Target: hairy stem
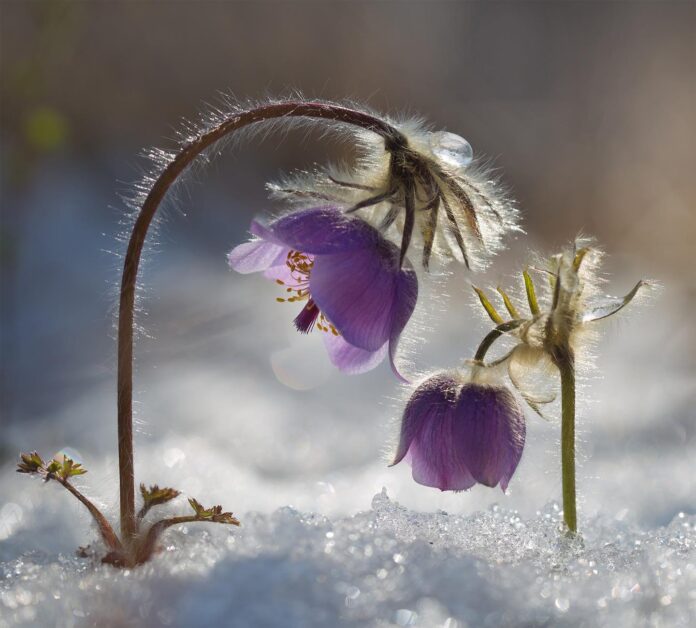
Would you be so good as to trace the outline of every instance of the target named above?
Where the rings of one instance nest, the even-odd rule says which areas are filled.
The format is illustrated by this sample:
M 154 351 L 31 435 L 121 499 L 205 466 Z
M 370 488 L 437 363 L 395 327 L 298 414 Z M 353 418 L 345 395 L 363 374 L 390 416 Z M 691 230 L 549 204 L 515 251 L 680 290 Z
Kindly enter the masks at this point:
M 522 325 L 525 321 L 521 319 L 514 320 L 508 321 L 499 325 L 486 335 L 478 348 L 473 361 L 479 362 L 483 362 L 487 352 L 497 339 L 506 333 L 515 329 Z
M 288 101 L 265 105 L 235 113 L 181 148 L 177 155 L 162 172 L 151 188 L 138 215 L 131 234 L 124 262 L 120 293 L 118 335 L 118 440 L 119 458 L 121 531 L 124 542 L 129 543 L 136 534 L 135 493 L 133 458 L 132 402 L 133 390 L 133 349 L 135 290 L 142 251 L 150 224 L 167 192 L 176 180 L 201 153 L 224 137 L 246 126 L 280 118 L 301 117 L 327 120 L 357 126 L 372 131 L 384 138 L 386 151 L 406 144 L 406 139 L 399 131 L 384 121 L 364 112 L 340 106 L 317 102 Z
M 121 543 L 108 521 L 95 505 L 66 480 L 58 478 L 54 478 L 60 483 L 86 507 L 95 520 L 99 528 L 103 540 L 112 551 L 121 551 L 122 547 Z
M 153 504 L 146 502 L 145 502 L 138 512 L 136 516 L 136 520 L 138 524 L 142 521 L 149 511 L 153 505 Z
M 562 408 L 561 444 L 563 508 L 564 519 L 569 531 L 574 535 L 577 531 L 576 490 L 575 465 L 575 370 L 573 357 L 571 355 L 557 362 L 560 372 L 561 382 Z
M 179 516 L 161 520 L 152 525 L 135 553 L 134 560 L 135 565 L 143 564 L 149 560 L 155 550 L 158 539 L 165 530 L 172 526 L 185 523 L 200 522 L 218 523 L 196 515 L 188 515 L 186 516 Z

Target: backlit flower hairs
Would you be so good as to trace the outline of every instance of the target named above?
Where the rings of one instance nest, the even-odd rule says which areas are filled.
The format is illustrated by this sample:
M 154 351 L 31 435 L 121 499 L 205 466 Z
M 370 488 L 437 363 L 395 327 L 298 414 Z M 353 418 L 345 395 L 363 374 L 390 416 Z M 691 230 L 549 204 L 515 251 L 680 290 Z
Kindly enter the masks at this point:
M 97 524 L 103 546 L 102 561 L 121 568 L 141 565 L 156 553 L 160 536 L 170 527 L 191 521 L 239 525 L 238 519 L 218 506 L 207 508 L 189 497 L 190 514 L 150 520 L 151 510 L 180 497 L 176 488 L 140 485 L 141 507 L 136 511 L 133 441 L 133 368 L 136 289 L 142 253 L 151 224 L 168 192 L 182 174 L 231 136 L 311 124 L 338 131 L 359 153 L 355 164 L 298 174 L 270 187 L 273 195 L 287 202 L 286 212 L 266 225 L 252 222 L 253 239 L 234 248 L 227 257 L 231 267 L 241 273 L 261 272 L 279 285 L 279 301 L 299 304 L 293 323 L 300 333 L 320 329 L 333 364 L 347 373 L 361 373 L 374 367 L 388 355 L 396 376 L 404 379 L 393 364 L 398 341 L 416 306 L 418 283 L 412 250 L 420 248 L 420 265 L 427 271 L 433 256 L 463 261 L 471 270 L 484 267 L 503 246 L 505 235 L 518 230 L 518 211 L 474 158 L 470 143 L 454 133 L 430 130 L 418 120 L 396 121 L 358 107 L 299 98 L 242 104 L 226 102 L 224 111 L 215 111 L 201 128 L 186 128 L 175 151 L 151 150 L 154 167 L 136 186 L 136 195 L 127 202 L 135 217 L 124 257 L 118 312 L 117 403 L 120 527 L 116 528 L 72 482 L 87 471 L 67 456 L 46 461 L 36 452 L 22 454 L 17 471 L 61 484 L 87 508 Z M 560 372 L 562 401 L 562 446 L 564 515 L 570 532 L 576 531 L 574 464 L 575 358 L 586 330 L 598 320 L 620 311 L 641 289 L 642 281 L 622 300 L 599 301 L 596 268 L 600 255 L 590 243 L 578 242 L 540 269 L 549 279 L 549 299 L 540 304 L 529 272 L 523 273 L 530 314 L 521 315 L 509 296 L 499 290 L 510 318 L 505 321 L 481 290 L 478 297 L 497 327 L 485 337 L 474 358 L 464 369 L 435 373 L 417 387 L 404 412 L 400 442 L 394 463 L 409 458 L 416 481 L 445 490 L 464 490 L 477 483 L 505 490 L 520 461 L 526 437 L 525 418 L 516 394 L 537 410 L 548 400 L 527 390 L 518 372 L 551 366 Z M 483 362 L 489 348 L 501 335 L 513 336 L 518 343 L 510 353 L 491 364 Z
M 541 405 L 552 402 L 556 395 L 540 396 L 525 385 L 525 376 L 536 371 L 537 377 L 547 381 L 555 370 L 560 374 L 562 415 L 561 446 L 564 519 L 571 534 L 577 530 L 575 483 L 575 427 L 576 359 L 590 337 L 596 322 L 618 313 L 649 283 L 641 280 L 622 298 L 601 297 L 602 278 L 597 273 L 602 254 L 590 240 L 580 238 L 537 270 L 548 285 L 547 298 L 540 300 L 529 270 L 522 272 L 529 313 L 522 313 L 507 293 L 498 288 L 508 318 L 501 315 L 483 290 L 474 288 L 484 309 L 496 326 L 482 341 L 474 357 L 464 370 L 431 375 L 416 388 L 403 414 L 400 441 L 393 465 L 408 455 L 416 482 L 446 490 L 468 489 L 477 482 L 490 486 L 500 484 L 504 491 L 522 455 L 526 433 L 523 415 L 512 393 L 513 388 L 539 415 Z M 517 344 L 501 358 L 488 363 L 484 361 L 488 351 L 499 337 L 512 337 Z M 509 387 L 500 373 L 505 368 Z
M 250 230 L 255 239 L 234 248 L 227 258 L 231 267 L 242 274 L 262 271 L 267 278 L 277 281 L 286 294 L 276 300 L 305 303 L 294 320 L 297 330 L 306 334 L 315 327 L 321 332 L 332 363 L 345 373 L 362 373 L 375 367 L 388 354 L 394 373 L 405 382 L 394 361 L 398 340 L 414 309 L 418 291 L 416 273 L 407 255 L 417 239 L 421 247 L 422 266 L 427 270 L 434 251 L 446 259 L 460 259 L 469 267 L 481 268 L 503 244 L 503 235 L 518 229 L 518 212 L 483 169 L 472 164 L 473 152 L 469 143 L 454 133 L 429 131 L 420 121 L 393 122 L 384 118 L 395 130 L 387 138 L 359 126 L 351 127 L 349 136 L 360 156 L 354 165 L 302 173 L 269 186 L 273 194 L 294 209 L 266 227 L 254 220 Z
M 511 231 L 519 231 L 517 210 L 501 189 L 499 184 L 481 164 L 474 162 L 473 148 L 465 139 L 453 133 L 431 130 L 418 119 L 392 123 L 399 133 L 399 137 L 386 141 L 363 129 L 352 128 L 351 139 L 360 156 L 354 166 L 328 167 L 311 172 L 302 172 L 268 186 L 273 195 L 295 206 L 304 205 L 309 201 L 333 203 L 348 213 L 356 213 L 381 231 L 391 233 L 400 240 L 401 260 L 405 257 L 415 235 L 420 238 L 422 266 L 427 269 L 434 250 L 447 258 L 457 259 L 474 268 L 483 268 L 494 254 L 504 246 L 504 236 Z

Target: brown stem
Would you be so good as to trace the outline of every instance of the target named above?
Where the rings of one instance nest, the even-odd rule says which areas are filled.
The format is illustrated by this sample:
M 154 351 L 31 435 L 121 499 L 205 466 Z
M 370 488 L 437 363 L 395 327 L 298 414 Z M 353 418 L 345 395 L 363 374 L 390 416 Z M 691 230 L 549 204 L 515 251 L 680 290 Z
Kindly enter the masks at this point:
M 138 523 L 143 520 L 146 515 L 149 511 L 153 504 L 147 502 L 146 501 L 138 512 L 136 516 L 136 519 Z
M 58 478 L 54 478 L 60 483 L 86 507 L 97 523 L 102 537 L 104 541 L 111 550 L 119 552 L 123 549 L 120 541 L 107 520 L 104 516 L 92 502 L 83 495 L 72 485 L 66 480 Z
M 142 250 L 150 224 L 168 190 L 183 171 L 205 150 L 230 133 L 249 125 L 279 118 L 302 117 L 327 120 L 357 126 L 374 132 L 384 138 L 386 151 L 406 144 L 406 139 L 399 131 L 384 121 L 369 114 L 340 106 L 316 102 L 289 101 L 264 105 L 234 114 L 182 147 L 177 155 L 162 172 L 150 190 L 138 215 L 131 234 L 124 262 L 120 295 L 118 333 L 118 441 L 119 457 L 121 532 L 125 543 L 130 543 L 136 533 L 134 469 L 133 463 L 132 396 L 135 289 Z
M 165 530 L 172 526 L 185 523 L 209 521 L 207 522 L 218 523 L 209 519 L 201 518 L 196 515 L 190 515 L 186 516 L 179 516 L 161 520 L 151 526 L 147 534 L 136 551 L 134 558 L 134 565 L 142 564 L 148 561 L 156 547 L 157 540 Z

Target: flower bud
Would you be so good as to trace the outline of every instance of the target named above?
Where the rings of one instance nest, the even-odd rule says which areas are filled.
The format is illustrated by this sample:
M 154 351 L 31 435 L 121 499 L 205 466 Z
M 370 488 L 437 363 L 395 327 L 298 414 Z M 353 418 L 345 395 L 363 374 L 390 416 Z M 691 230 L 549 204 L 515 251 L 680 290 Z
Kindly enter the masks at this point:
M 499 485 L 505 491 L 522 455 L 526 431 L 524 414 L 514 394 L 505 386 L 480 383 L 455 372 L 441 372 L 430 377 L 417 388 L 410 399 L 403 414 L 399 446 L 393 464 L 397 464 L 407 456 L 413 469 L 413 477 L 416 482 L 444 490 L 467 490 L 477 483 L 492 487 Z

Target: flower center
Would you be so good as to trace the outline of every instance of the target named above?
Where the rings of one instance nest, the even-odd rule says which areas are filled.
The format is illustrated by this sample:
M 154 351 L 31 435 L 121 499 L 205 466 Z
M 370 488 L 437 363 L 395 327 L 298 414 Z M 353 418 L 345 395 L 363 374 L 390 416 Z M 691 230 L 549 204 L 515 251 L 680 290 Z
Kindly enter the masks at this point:
M 320 331 L 329 332 L 336 336 L 340 335 L 334 326 L 319 309 L 311 298 L 309 287 L 309 279 L 314 263 L 314 256 L 298 251 L 290 250 L 287 256 L 286 265 L 289 271 L 289 280 L 276 279 L 276 283 L 285 287 L 286 292 L 292 295 L 285 298 L 277 297 L 276 302 L 287 302 L 308 301 L 294 321 L 296 328 L 302 333 L 309 333 L 315 325 Z

